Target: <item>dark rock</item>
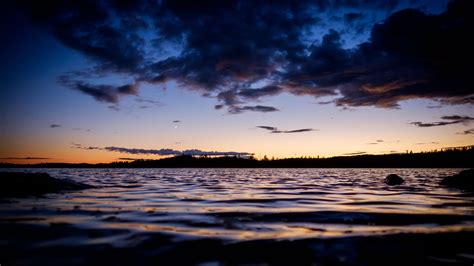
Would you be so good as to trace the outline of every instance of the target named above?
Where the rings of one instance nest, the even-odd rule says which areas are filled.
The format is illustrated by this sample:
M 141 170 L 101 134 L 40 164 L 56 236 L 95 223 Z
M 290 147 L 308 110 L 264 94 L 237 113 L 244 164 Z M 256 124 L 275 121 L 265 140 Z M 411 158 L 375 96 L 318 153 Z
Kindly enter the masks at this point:
M 12 172 L 0 172 L 0 198 L 7 197 L 15 197 L 38 196 L 48 193 L 54 193 L 66 190 L 76 190 L 92 188 L 93 186 L 72 181 L 54 178 L 45 173 L 34 173 Z
M 386 184 L 391 186 L 395 185 L 399 185 L 403 183 L 404 183 L 404 179 L 399 176 L 395 174 L 391 174 L 387 176 L 384 181 Z
M 443 185 L 449 187 L 468 190 L 474 190 L 474 169 L 470 169 L 468 170 L 464 170 L 459 173 L 455 175 L 446 177 L 441 181 L 441 185 Z

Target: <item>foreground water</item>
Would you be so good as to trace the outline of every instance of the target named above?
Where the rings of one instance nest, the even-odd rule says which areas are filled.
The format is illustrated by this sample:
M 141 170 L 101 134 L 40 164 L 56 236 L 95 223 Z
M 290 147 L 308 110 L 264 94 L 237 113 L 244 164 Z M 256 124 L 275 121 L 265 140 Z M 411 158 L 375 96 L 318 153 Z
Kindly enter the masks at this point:
M 429 265 L 446 264 L 472 265 L 474 261 L 474 193 L 447 189 L 438 185 L 439 177 L 455 174 L 462 169 L 40 169 L 54 177 L 70 179 L 96 186 L 84 191 L 45 195 L 41 198 L 33 198 L 4 200 L 0 205 L 0 260 L 1 265 L 20 264 L 73 264 L 77 265 L 104 264 L 116 265 L 141 264 L 319 264 L 326 265 L 347 264 L 351 265 L 416 263 Z M 395 173 L 405 178 L 405 185 L 390 187 L 383 183 L 383 178 L 390 173 Z M 24 171 L 37 172 L 39 169 L 11 169 L 8 171 Z

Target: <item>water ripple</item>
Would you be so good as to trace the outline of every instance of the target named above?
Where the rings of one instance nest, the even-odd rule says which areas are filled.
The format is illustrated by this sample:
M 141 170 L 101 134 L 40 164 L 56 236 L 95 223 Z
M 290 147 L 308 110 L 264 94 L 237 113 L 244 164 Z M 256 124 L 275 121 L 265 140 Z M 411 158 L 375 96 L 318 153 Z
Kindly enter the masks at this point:
M 55 177 L 71 179 L 98 187 L 82 191 L 47 195 L 41 198 L 18 199 L 0 204 L 0 223 L 4 228 L 27 225 L 27 231 L 40 226 L 54 233 L 48 237 L 38 231 L 32 235 L 31 248 L 59 247 L 71 242 L 78 246 L 94 246 L 110 243 L 119 247 L 131 247 L 148 243 L 151 234 L 159 234 L 160 239 L 170 245 L 170 239 L 180 242 L 190 238 L 207 238 L 236 241 L 275 239 L 295 239 L 390 235 L 405 233 L 428 234 L 441 233 L 474 232 L 474 194 L 456 190 L 450 190 L 438 185 L 439 177 L 457 173 L 462 169 L 106 169 L 40 169 Z M 383 183 L 383 177 L 394 172 L 406 179 L 404 186 L 390 187 Z M 11 169 L 15 171 L 37 171 L 37 169 Z

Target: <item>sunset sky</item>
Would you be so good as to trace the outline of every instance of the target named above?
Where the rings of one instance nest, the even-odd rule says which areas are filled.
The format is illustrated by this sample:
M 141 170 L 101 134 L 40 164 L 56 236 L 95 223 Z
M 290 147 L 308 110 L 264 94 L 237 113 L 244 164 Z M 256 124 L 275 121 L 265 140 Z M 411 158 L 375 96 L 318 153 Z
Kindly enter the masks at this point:
M 277 157 L 327 156 L 421 151 L 474 144 L 474 88 L 471 81 L 474 44 L 472 40 L 473 1 L 426 0 L 388 1 L 347 0 L 335 1 L 145 1 L 25 1 L 3 2 L 0 11 L 1 28 L 0 95 L 0 162 L 32 163 L 47 162 L 106 162 L 136 158 L 157 158 L 179 154 L 214 155 L 232 154 Z

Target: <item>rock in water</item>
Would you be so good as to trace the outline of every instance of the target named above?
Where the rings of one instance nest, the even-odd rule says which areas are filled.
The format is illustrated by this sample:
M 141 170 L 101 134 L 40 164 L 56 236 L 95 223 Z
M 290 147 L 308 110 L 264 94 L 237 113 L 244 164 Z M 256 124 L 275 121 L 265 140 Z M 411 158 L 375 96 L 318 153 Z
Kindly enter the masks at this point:
M 403 183 L 404 183 L 404 179 L 399 176 L 395 174 L 391 174 L 387 176 L 384 181 L 386 184 L 391 186 L 395 185 L 399 185 Z
M 63 180 L 52 177 L 45 173 L 34 173 L 12 172 L 0 172 L 0 198 L 5 197 L 14 197 L 39 196 L 48 193 L 52 193 L 59 192 L 63 190 L 78 190 L 94 187 L 89 185 L 67 180 Z
M 459 173 L 455 175 L 446 177 L 441 181 L 441 185 L 442 185 L 455 188 L 469 190 L 474 190 L 474 169 L 470 169 L 468 170 L 464 170 Z

